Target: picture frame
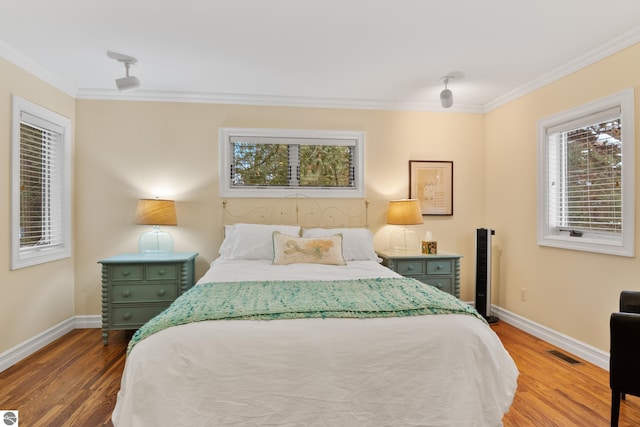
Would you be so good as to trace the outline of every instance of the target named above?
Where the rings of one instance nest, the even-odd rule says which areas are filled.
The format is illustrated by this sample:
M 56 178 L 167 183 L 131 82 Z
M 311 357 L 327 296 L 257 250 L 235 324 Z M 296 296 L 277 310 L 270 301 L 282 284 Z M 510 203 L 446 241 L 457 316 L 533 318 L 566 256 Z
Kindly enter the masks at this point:
M 419 200 L 423 216 L 430 215 L 434 215 L 449 216 L 453 215 L 453 161 L 441 161 L 409 160 L 409 198 Z

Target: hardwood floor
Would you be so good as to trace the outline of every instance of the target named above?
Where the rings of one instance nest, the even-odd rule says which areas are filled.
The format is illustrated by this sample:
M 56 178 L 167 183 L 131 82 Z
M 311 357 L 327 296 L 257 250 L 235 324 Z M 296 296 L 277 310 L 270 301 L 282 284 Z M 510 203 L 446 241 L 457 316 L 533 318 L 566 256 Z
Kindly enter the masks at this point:
M 73 331 L 45 347 L 19 363 L 0 373 L 0 410 L 19 410 L 19 424 L 24 427 L 38 426 L 76 426 L 80 427 L 111 426 L 110 416 L 113 409 L 124 365 L 128 335 L 125 331 L 111 332 L 109 346 L 102 346 L 101 329 L 79 329 Z
M 126 347 L 130 334 L 123 332 L 110 332 L 110 346 L 102 346 L 100 329 L 82 329 L 71 332 L 23 361 L 0 373 L 0 410 L 19 410 L 19 420 L 22 427 L 55 426 L 111 426 L 110 418 L 124 365 Z M 586 362 L 573 365 L 547 352 L 558 349 L 501 321 L 492 327 L 499 336 L 520 370 L 518 389 L 512 407 L 503 419 L 505 427 L 534 427 L 609 426 L 610 392 L 608 384 L 608 372 Z M 620 427 L 640 426 L 640 397 L 628 396 L 621 406 Z
M 585 362 L 562 350 L 560 352 L 582 363 L 573 365 L 550 354 L 548 350 L 560 350 L 553 346 L 501 321 L 493 328 L 514 360 L 520 371 L 517 391 L 510 411 L 505 415 L 503 422 L 505 427 L 516 427 L 533 426 L 537 427 L 602 426 L 610 426 L 610 403 L 611 397 L 608 372 L 592 364 Z M 628 396 L 621 406 L 619 427 L 640 426 L 640 397 Z

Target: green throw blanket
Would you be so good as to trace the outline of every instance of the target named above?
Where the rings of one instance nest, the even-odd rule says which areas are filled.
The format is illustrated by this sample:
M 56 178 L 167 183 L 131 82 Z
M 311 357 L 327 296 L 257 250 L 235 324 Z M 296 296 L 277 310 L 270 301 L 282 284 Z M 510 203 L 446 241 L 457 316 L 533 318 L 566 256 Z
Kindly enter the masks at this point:
M 198 321 L 230 319 L 237 320 L 263 320 L 309 318 L 360 318 L 408 316 L 432 314 L 468 314 L 485 321 L 473 308 L 451 295 L 411 278 L 377 278 L 366 279 L 327 281 L 265 281 L 206 283 L 195 286 L 175 300 L 173 304 L 138 330 L 129 343 L 128 352 L 141 340 L 165 328 Z

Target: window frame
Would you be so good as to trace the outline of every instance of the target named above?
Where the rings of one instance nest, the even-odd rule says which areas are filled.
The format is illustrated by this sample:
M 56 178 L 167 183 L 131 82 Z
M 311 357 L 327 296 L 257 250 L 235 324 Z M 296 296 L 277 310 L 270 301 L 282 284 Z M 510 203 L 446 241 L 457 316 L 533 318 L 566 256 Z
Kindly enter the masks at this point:
M 261 128 L 220 128 L 219 135 L 220 197 L 271 198 L 285 197 L 294 194 L 306 197 L 327 198 L 364 198 L 364 131 L 345 131 L 323 130 Z M 335 140 L 337 145 L 345 145 L 343 141 L 348 140 L 353 141 L 354 148 L 353 152 L 354 174 L 355 186 L 350 188 L 326 187 L 290 186 L 285 188 L 261 187 L 234 188 L 231 184 L 232 140 L 239 137 L 262 138 L 282 138 L 286 140 L 301 139 Z
M 71 138 L 72 128 L 70 119 L 16 95 L 12 95 L 11 146 L 11 270 L 15 270 L 71 257 L 72 250 L 71 215 Z M 56 179 L 60 189 L 60 205 L 53 214 L 49 209 L 47 217 L 59 215 L 60 219 L 60 243 L 54 246 L 34 247 L 25 250 L 20 248 L 21 182 L 21 125 L 23 121 L 29 123 L 28 119 L 23 120 L 23 113 L 27 116 L 31 116 L 31 126 L 43 128 L 59 135 L 57 143 L 60 145 L 56 157 L 58 161 Z
M 631 257 L 635 256 L 635 168 L 634 89 L 631 88 L 540 120 L 538 124 L 538 156 L 537 245 L 543 246 Z M 580 122 L 591 117 L 597 123 L 597 114 L 613 108 L 620 108 L 622 163 L 622 230 L 619 236 L 603 233 L 583 232 L 581 236 L 571 235 L 570 230 L 562 230 L 550 223 L 549 212 L 550 203 L 549 174 L 549 155 L 548 130 L 574 122 Z

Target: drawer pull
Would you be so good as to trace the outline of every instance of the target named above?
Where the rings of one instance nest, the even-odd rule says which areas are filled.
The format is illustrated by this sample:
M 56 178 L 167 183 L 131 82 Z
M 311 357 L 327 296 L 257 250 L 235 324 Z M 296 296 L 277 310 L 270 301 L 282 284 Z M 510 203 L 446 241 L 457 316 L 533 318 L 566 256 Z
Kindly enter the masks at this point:
M 436 267 L 437 270 L 442 270 L 443 266 L 442 268 L 442 265 L 438 264 Z
M 161 276 L 167 274 L 164 272 L 166 271 L 162 269 L 158 271 L 158 275 L 160 275 Z
M 131 296 L 131 292 L 130 290 L 126 290 L 122 292 L 122 296 L 126 298 L 130 297 Z
M 131 274 L 129 270 L 124 270 L 122 273 L 123 276 L 129 276 Z
M 126 320 L 130 320 L 132 316 L 130 312 L 127 312 L 123 314 L 123 319 Z
M 414 267 L 415 266 L 411 265 L 406 268 L 410 271 L 414 269 Z
M 165 289 L 159 289 L 157 293 L 157 295 L 163 297 L 161 296 L 165 296 L 166 292 Z

